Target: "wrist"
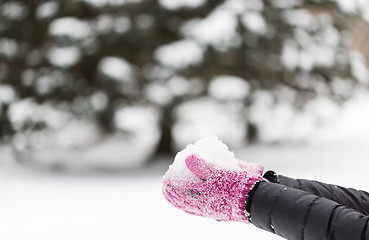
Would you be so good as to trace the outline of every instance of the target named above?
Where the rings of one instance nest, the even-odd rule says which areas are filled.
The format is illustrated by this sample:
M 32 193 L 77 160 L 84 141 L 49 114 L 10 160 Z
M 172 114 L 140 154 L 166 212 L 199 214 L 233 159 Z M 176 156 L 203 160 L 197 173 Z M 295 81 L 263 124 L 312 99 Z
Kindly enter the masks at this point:
M 246 196 L 246 198 L 244 206 L 244 213 L 248 221 L 251 222 L 251 209 L 252 199 L 254 194 L 259 186 L 262 182 L 267 182 L 264 178 L 261 180 L 259 180 L 254 183 L 250 189 Z

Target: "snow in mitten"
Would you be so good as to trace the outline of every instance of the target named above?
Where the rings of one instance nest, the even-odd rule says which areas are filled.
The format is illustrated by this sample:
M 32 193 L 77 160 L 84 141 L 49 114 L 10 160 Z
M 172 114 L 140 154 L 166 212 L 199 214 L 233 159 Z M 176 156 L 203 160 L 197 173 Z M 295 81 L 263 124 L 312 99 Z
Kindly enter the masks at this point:
M 244 212 L 246 196 L 248 192 L 254 183 L 262 179 L 263 166 L 259 164 L 248 164 L 236 159 L 226 146 L 215 137 L 211 136 L 188 147 L 177 155 L 174 163 L 163 178 L 163 192 L 165 197 L 172 205 L 189 213 L 212 218 L 221 221 L 235 221 L 248 222 Z M 179 160 L 185 155 L 187 155 L 181 168 L 177 168 Z M 218 161 L 210 161 L 212 154 Z M 207 160 L 198 155 L 206 156 Z M 220 160 L 219 156 L 223 157 L 224 161 Z M 207 143 L 212 146 L 206 147 Z M 198 154 L 189 154 L 193 152 Z

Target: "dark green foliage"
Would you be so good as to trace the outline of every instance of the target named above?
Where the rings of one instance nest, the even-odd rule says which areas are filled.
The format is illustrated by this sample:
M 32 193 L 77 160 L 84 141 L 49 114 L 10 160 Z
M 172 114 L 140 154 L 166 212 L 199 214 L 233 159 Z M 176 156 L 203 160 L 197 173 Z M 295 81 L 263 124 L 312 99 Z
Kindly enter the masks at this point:
M 182 101 L 207 94 L 206 87 L 212 78 L 219 75 L 229 75 L 241 77 L 251 86 L 251 94 L 244 99 L 245 106 L 252 104 L 252 92 L 261 88 L 273 92 L 282 86 L 296 92 L 295 106 L 300 107 L 317 95 L 324 94 L 338 101 L 346 99 L 349 95 L 335 92 L 332 85 L 337 78 L 354 86 L 359 83 L 351 71 L 348 48 L 349 42 L 346 37 L 348 28 L 346 23 L 348 18 L 333 2 L 321 1 L 291 1 L 291 6 L 279 7 L 270 0 L 251 1 L 244 5 L 252 7 L 240 13 L 233 13 L 236 25 L 233 39 L 229 38 L 229 42 L 211 43 L 203 42 L 197 43 L 203 50 L 200 63 L 195 63 L 179 67 L 168 66 L 154 55 L 161 46 L 185 39 L 196 38 L 193 34 L 184 32 L 184 25 L 194 19 L 201 21 L 220 9 L 225 9 L 226 0 L 207 0 L 201 6 L 167 9 L 156 0 L 130 1 L 102 1 L 98 6 L 83 0 L 47 1 L 22 0 L 24 1 L 2 1 L 0 9 L 0 85 L 9 85 L 13 87 L 19 99 L 31 97 L 37 102 L 65 103 L 74 106 L 81 100 L 88 102 L 96 92 L 106 97 L 107 104 L 97 110 L 89 105 L 71 108 L 77 114 L 87 114 L 92 118 L 96 119 L 105 131 L 114 131 L 112 120 L 116 107 L 123 104 L 139 103 L 156 105 L 163 108 L 161 151 L 170 151 L 173 120 L 173 111 Z M 311 41 L 328 47 L 334 61 L 329 64 L 316 64 L 306 67 L 293 63 L 289 67 L 281 61 L 281 55 L 286 44 L 301 51 L 310 47 Z M 179 75 L 189 82 L 195 79 L 200 80 L 203 86 L 200 90 L 195 83 L 187 93 L 172 98 L 169 102 L 161 104 L 148 97 L 145 90 L 148 84 L 166 85 L 167 80 Z M 99 70 L 102 58 L 111 56 L 121 58 L 129 64 L 131 73 L 128 80 L 119 80 Z M 86 27 L 75 34 L 52 34 L 51 26 L 56 20 L 67 17 Z M 8 103 L 2 103 L 0 97 L 0 138 L 12 135 L 13 131 L 7 115 Z M 67 64 L 59 64 L 57 60 L 50 60 L 54 48 L 64 51 L 69 51 L 75 59 Z M 247 14 L 253 14 L 255 21 L 262 20 L 265 24 L 259 32 L 243 22 Z M 337 35 L 338 40 L 331 44 L 323 36 L 326 29 Z M 298 24 L 299 18 L 306 16 L 314 20 L 314 25 L 302 26 Z M 300 9 L 304 11 L 295 14 L 296 20 L 286 21 L 286 15 Z M 257 126 L 253 124 L 250 139 L 256 139 Z M 310 39 L 297 39 L 304 34 L 309 35 Z M 43 83 L 40 79 L 45 78 L 49 82 Z M 220 26 L 209 26 L 216 29 Z

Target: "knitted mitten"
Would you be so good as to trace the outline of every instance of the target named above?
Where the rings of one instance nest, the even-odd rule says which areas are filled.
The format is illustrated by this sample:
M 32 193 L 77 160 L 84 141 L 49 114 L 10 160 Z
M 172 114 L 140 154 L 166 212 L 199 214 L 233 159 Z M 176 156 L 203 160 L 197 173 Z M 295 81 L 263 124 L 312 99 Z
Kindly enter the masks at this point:
M 214 164 L 208 162 L 194 155 L 190 155 L 185 160 L 187 168 L 193 173 L 194 177 L 180 177 L 174 172 L 168 171 L 164 177 L 163 182 L 163 191 L 164 195 L 169 202 L 176 207 L 192 214 L 208 217 L 221 221 L 235 221 L 248 222 L 244 212 L 245 208 L 245 202 L 247 194 L 254 183 L 262 179 L 263 166 L 259 164 L 249 164 L 239 161 L 238 165 L 238 169 L 231 170 L 222 168 Z

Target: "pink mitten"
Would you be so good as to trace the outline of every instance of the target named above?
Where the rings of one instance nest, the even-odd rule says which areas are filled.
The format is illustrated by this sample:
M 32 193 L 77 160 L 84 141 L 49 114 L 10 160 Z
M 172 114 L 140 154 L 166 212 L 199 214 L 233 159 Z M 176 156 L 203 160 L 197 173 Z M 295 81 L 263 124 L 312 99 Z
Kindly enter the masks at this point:
M 178 177 L 174 172 L 168 171 L 164 178 L 163 192 L 165 197 L 172 205 L 189 213 L 212 218 L 221 221 L 229 221 L 231 220 L 244 222 L 248 222 L 244 212 L 245 202 L 247 193 L 255 182 L 262 179 L 263 166 L 259 164 L 247 164 L 240 161 L 238 165 L 241 168 L 233 170 L 222 169 L 218 166 L 208 162 L 194 155 L 190 155 L 185 160 L 187 167 L 195 176 L 186 178 Z

